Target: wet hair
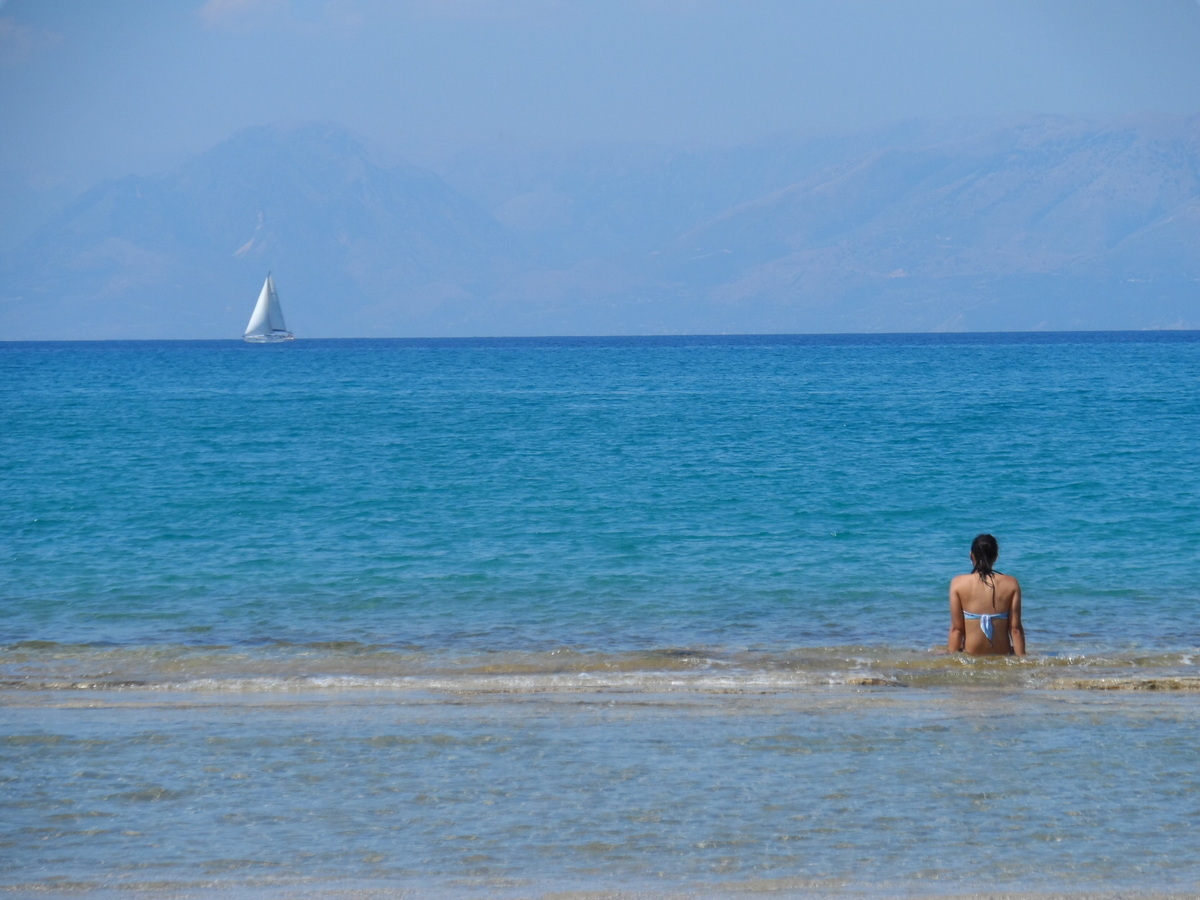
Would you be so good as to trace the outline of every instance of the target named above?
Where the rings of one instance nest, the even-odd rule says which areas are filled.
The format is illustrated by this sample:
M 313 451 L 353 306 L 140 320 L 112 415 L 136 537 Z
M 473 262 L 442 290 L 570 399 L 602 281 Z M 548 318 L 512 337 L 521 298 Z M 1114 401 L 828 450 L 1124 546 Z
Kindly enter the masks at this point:
M 970 549 L 974 564 L 973 572 L 978 574 L 982 580 L 988 580 L 994 573 L 993 567 L 998 557 L 999 548 L 996 538 L 990 534 L 983 533 L 976 536 Z

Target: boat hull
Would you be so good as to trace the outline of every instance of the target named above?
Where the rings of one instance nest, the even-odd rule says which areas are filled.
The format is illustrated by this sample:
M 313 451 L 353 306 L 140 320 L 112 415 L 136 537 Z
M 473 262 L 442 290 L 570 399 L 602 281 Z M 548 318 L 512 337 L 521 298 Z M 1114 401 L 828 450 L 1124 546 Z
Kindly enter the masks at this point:
M 243 336 L 243 341 L 247 343 L 276 343 L 290 341 L 294 340 L 294 335 L 290 332 L 283 332 L 281 333 L 274 333 L 247 335 Z

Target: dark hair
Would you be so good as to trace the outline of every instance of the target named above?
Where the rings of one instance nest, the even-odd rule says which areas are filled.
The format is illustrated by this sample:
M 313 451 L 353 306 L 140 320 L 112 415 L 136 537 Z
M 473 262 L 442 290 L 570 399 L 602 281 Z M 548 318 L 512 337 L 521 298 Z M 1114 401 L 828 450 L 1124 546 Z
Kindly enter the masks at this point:
M 974 564 L 973 572 L 977 573 L 982 580 L 986 580 L 995 573 L 993 568 L 999 553 L 998 542 L 994 536 L 984 533 L 976 536 L 970 549 Z

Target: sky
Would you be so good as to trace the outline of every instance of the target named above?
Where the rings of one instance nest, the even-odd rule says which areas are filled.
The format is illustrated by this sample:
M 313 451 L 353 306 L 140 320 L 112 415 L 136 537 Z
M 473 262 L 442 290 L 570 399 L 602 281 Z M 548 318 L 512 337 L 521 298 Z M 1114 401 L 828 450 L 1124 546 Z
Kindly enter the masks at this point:
M 545 0 L 0 0 L 0 168 L 41 182 L 80 181 L 164 170 L 245 128 L 273 122 L 338 122 L 399 159 L 426 165 L 456 148 L 499 140 L 544 144 L 608 141 L 732 145 L 780 134 L 852 129 L 910 118 L 1051 113 L 1103 118 L 1145 111 L 1200 114 L 1200 1 L 1192 0 Z

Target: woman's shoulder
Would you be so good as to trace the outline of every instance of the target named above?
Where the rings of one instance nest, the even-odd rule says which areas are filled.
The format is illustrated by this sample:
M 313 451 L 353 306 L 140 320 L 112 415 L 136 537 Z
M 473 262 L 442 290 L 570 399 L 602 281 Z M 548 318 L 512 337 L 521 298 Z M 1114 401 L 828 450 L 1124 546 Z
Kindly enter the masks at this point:
M 953 577 L 950 584 L 952 590 L 963 590 L 968 586 L 972 578 L 977 577 L 972 573 L 964 573 Z

